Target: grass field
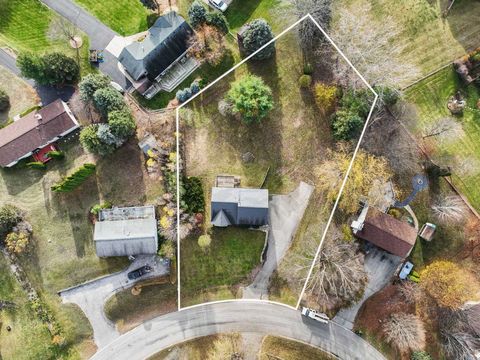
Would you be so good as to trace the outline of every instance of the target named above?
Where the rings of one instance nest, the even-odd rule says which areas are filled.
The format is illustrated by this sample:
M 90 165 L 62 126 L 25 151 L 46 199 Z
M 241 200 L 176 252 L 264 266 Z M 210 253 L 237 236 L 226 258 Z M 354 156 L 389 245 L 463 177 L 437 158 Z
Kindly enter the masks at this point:
M 177 286 L 169 283 L 143 287 L 139 295 L 133 295 L 130 288 L 120 292 L 111 297 L 105 304 L 105 313 L 108 319 L 115 323 L 118 330 L 122 333 L 129 330 L 147 320 L 160 315 L 177 310 Z
M 212 234 L 212 242 L 208 251 L 204 252 L 198 245 L 197 240 L 198 236 L 191 236 L 181 241 L 181 267 L 180 271 L 182 303 L 182 307 L 202 302 L 235 297 L 233 290 L 226 290 L 247 280 L 252 271 L 260 262 L 260 256 L 265 242 L 265 233 L 260 231 L 254 231 L 243 228 L 230 227 L 223 229 L 215 229 Z
M 7 46 L 12 48 L 18 52 L 26 52 L 43 53 L 57 51 L 65 54 L 74 58 L 76 57 L 76 51 L 70 47 L 67 41 L 62 39 L 55 39 L 50 35 L 52 26 L 57 15 L 51 11 L 38 0 L 10 0 L 1 2 L 0 21 L 0 46 Z M 91 67 L 88 60 L 88 38 L 82 33 L 83 45 L 81 49 L 81 65 L 83 74 L 91 71 Z
M 259 360 L 281 359 L 284 360 L 294 360 L 298 359 L 307 360 L 332 360 L 337 358 L 315 347 L 296 341 L 284 338 L 271 336 L 269 335 L 263 339 Z
M 474 85 L 466 86 L 461 82 L 452 68 L 448 68 L 423 81 L 406 91 L 405 96 L 407 101 L 415 105 L 417 117 L 415 121 L 411 119 L 404 119 L 408 127 L 420 138 L 425 127 L 445 117 L 451 117 L 460 123 L 463 129 L 463 135 L 456 136 L 453 134 L 446 139 L 434 137 L 428 138 L 427 144 L 434 149 L 433 158 L 445 166 L 451 166 L 454 175 L 453 180 L 455 184 L 468 198 L 473 206 L 480 211 L 480 190 L 478 186 L 480 179 L 480 111 L 476 109 L 476 103 L 480 97 L 480 93 Z M 455 94 L 458 89 L 466 96 L 468 108 L 464 112 L 463 116 L 452 117 L 446 106 L 448 99 Z
M 0 79 L 2 79 L 0 86 L 0 89 L 4 90 L 9 96 L 10 100 L 10 108 L 5 112 L 0 112 L 0 126 L 16 115 L 39 103 L 39 99 L 35 91 L 31 86 L 21 79 L 14 75 L 4 67 L 0 66 Z
M 143 6 L 141 2 L 137 0 L 107 0 L 103 1 L 89 0 L 74 0 L 86 9 L 109 27 L 123 36 L 132 35 L 147 30 L 147 16 L 150 12 L 147 8 Z

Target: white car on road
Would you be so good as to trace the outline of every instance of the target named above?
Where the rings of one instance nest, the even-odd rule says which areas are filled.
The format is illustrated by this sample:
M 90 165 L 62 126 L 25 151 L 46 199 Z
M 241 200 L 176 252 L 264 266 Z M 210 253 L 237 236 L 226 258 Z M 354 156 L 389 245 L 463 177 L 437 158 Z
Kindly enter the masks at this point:
M 208 0 L 210 5 L 211 5 L 215 8 L 221 11 L 221 12 L 225 12 L 227 10 L 228 6 L 228 5 L 221 0 Z
M 309 308 L 303 307 L 302 308 L 302 315 L 310 318 L 325 324 L 328 324 L 329 320 L 329 318 L 326 314 L 317 312 L 318 311 Z

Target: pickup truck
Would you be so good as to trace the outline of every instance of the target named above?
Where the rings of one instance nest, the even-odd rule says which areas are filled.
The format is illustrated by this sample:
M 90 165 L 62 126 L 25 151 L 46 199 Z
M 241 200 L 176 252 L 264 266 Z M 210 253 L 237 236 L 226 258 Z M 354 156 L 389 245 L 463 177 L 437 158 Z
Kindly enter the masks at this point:
M 328 316 L 326 314 L 317 312 L 318 311 L 309 308 L 303 307 L 302 308 L 302 315 L 310 318 L 325 324 L 328 324 L 329 320 Z

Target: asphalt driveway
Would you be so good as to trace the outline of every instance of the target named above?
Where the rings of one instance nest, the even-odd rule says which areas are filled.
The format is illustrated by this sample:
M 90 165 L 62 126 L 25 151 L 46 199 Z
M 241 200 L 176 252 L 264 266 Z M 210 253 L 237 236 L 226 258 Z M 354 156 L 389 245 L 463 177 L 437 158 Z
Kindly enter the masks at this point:
M 388 253 L 374 246 L 365 257 L 364 267 L 368 277 L 367 285 L 362 299 L 350 307 L 339 311 L 334 318 L 334 321 L 350 330 L 353 329 L 353 325 L 357 314 L 364 302 L 371 296 L 382 289 L 384 287 L 390 282 L 396 270 L 403 260 L 402 258 Z
M 91 281 L 59 292 L 61 298 L 63 303 L 73 303 L 79 306 L 88 318 L 93 329 L 94 340 L 99 349 L 105 346 L 120 336 L 113 323 L 106 318 L 104 311 L 104 304 L 114 294 L 124 289 L 132 287 L 137 282 L 156 277 L 164 276 L 169 274 L 169 264 L 155 255 L 140 255 L 132 262 L 129 267 L 120 272 Z M 149 273 L 136 280 L 129 280 L 127 274 L 131 271 L 147 264 L 154 269 Z
M 313 193 L 314 187 L 301 181 L 301 183 L 294 191 L 287 195 L 273 195 L 269 203 L 269 224 L 268 247 L 266 255 L 266 260 L 258 274 L 256 276 L 252 284 L 245 288 L 243 292 L 243 298 L 260 299 L 268 299 L 268 288 L 269 280 L 272 274 L 282 260 L 292 241 L 306 209 L 311 195 Z

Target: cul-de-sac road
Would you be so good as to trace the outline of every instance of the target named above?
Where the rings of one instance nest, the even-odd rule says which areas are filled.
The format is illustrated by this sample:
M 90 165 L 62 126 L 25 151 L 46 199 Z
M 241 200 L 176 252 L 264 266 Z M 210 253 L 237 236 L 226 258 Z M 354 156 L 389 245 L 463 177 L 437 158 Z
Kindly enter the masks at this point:
M 218 333 L 245 332 L 286 337 L 292 339 L 313 345 L 331 353 L 345 360 L 357 359 L 366 360 L 385 360 L 382 354 L 367 342 L 352 332 L 332 322 L 328 326 L 302 316 L 299 311 L 278 304 L 254 300 L 250 301 L 243 300 L 208 304 L 186 309 L 155 318 L 124 334 L 105 347 L 101 349 L 93 356 L 91 360 L 130 360 L 145 359 L 164 349 L 176 344 L 196 338 Z

